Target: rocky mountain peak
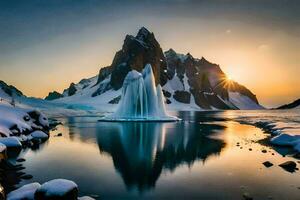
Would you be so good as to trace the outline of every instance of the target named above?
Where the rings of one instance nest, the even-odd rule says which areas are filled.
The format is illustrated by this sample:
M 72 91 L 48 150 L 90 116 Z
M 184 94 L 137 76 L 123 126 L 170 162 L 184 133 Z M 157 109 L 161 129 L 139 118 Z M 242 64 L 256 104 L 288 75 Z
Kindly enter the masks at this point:
M 0 80 L 0 89 L 4 91 L 8 96 L 12 97 L 13 95 L 18 96 L 24 96 L 22 92 L 15 87 L 11 85 L 6 84 L 4 81 Z
M 147 39 L 148 37 L 153 35 L 154 34 L 150 32 L 147 28 L 143 27 L 138 31 L 138 33 L 135 38 L 143 41 Z
M 134 70 L 141 72 L 146 64 L 151 64 L 155 77 L 156 84 L 161 83 L 163 86 L 167 80 L 166 75 L 164 71 L 167 67 L 166 61 L 162 50 L 153 33 L 150 33 L 146 28 L 142 27 L 138 32 L 136 36 L 127 35 L 125 39 L 121 50 L 116 53 L 111 66 L 110 66 L 112 71 L 110 85 L 111 83 L 112 88 L 116 90 L 121 88 L 125 77 L 129 71 Z

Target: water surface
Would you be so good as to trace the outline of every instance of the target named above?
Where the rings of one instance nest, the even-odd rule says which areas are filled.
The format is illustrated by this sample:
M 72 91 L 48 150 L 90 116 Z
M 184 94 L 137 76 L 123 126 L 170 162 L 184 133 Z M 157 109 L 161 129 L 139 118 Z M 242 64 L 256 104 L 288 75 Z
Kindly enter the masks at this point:
M 256 142 L 268 136 L 260 130 L 252 126 L 239 124 L 236 120 L 274 120 L 277 124 L 296 134 L 300 134 L 299 129 L 299 113 L 283 112 L 278 115 L 277 111 L 223 111 L 221 112 L 180 112 L 175 114 L 184 120 L 180 122 L 168 123 L 98 122 L 99 117 L 78 117 L 60 118 L 64 125 L 58 126 L 58 130 L 52 132 L 49 140 L 35 151 L 29 150 L 24 151 L 20 157 L 26 158 L 25 167 L 25 172 L 33 175 L 33 179 L 28 181 L 22 181 L 21 185 L 35 181 L 42 183 L 49 180 L 61 177 L 75 181 L 80 189 L 80 195 L 90 195 L 104 199 L 126 198 L 131 199 L 164 199 L 168 198 L 183 199 L 241 199 L 243 194 L 247 193 L 256 199 L 300 199 L 300 172 L 290 173 L 277 166 L 282 162 L 290 160 L 298 161 L 287 154 L 286 157 L 269 147 Z M 266 161 L 272 162 L 274 166 L 267 169 L 262 163 Z M 62 133 L 63 137 L 54 137 L 58 133 Z M 268 153 L 261 153 L 264 148 Z

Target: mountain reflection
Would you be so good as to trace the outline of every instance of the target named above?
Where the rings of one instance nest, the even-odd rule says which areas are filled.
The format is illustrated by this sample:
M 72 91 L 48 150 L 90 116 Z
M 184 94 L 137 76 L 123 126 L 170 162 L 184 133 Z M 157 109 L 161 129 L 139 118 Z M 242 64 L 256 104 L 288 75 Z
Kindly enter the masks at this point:
M 205 161 L 210 155 L 218 155 L 225 144 L 222 140 L 209 138 L 208 136 L 216 131 L 226 128 L 220 125 L 212 124 L 186 123 L 182 122 L 178 123 L 137 123 L 131 122 L 115 123 L 101 122 L 97 127 L 96 134 L 98 144 L 101 152 L 105 152 L 111 155 L 115 168 L 121 175 L 128 189 L 137 189 L 141 191 L 147 190 L 153 188 L 161 173 L 165 169 L 173 171 L 178 166 L 183 164 L 192 165 L 194 161 L 199 160 Z

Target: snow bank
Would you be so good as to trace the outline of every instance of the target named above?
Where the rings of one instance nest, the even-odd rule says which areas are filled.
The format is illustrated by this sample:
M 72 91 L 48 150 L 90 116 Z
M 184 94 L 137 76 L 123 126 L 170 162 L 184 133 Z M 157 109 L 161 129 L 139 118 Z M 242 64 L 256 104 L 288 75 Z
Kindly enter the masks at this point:
M 42 186 L 39 183 L 35 182 L 30 184 L 25 185 L 18 189 L 11 192 L 7 195 L 7 200 L 18 200 L 23 199 L 30 200 L 34 200 L 34 195 L 37 189 L 38 189 Z

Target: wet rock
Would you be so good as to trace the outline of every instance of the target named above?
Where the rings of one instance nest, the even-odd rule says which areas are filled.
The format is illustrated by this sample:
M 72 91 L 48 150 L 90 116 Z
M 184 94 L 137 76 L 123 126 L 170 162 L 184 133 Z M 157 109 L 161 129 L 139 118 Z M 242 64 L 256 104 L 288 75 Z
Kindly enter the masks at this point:
M 271 162 L 267 161 L 266 160 L 263 164 L 264 166 L 268 168 L 273 166 L 273 164 Z
M 15 161 L 20 162 L 24 162 L 27 161 L 23 158 L 19 158 Z
M 72 181 L 64 179 L 55 179 L 48 182 L 44 183 L 41 187 L 36 190 L 35 195 L 35 200 L 54 200 L 52 199 L 59 200 L 77 200 L 78 194 L 78 186 Z
M 286 162 L 285 162 L 279 165 L 281 167 L 285 170 L 291 173 L 295 172 L 297 170 L 296 166 L 298 165 L 293 161 L 288 161 Z
M 9 193 L 7 197 L 8 200 L 17 200 L 24 199 L 32 200 L 34 199 L 34 195 L 37 189 L 41 187 L 42 186 L 38 183 L 37 182 L 29 184 L 23 186 L 20 188 Z

